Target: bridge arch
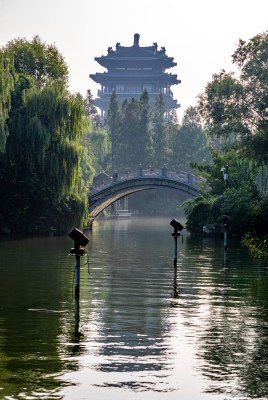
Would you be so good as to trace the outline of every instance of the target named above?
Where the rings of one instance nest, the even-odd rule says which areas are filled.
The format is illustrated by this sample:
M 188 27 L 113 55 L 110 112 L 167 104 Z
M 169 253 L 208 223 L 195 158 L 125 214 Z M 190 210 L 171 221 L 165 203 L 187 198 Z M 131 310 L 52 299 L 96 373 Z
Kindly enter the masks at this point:
M 88 197 L 89 203 L 89 218 L 92 220 L 96 218 L 102 211 L 113 203 L 122 198 L 129 195 L 140 191 L 166 187 L 166 188 L 178 190 L 188 194 L 191 197 L 196 197 L 200 191 L 200 184 L 205 183 L 205 179 L 186 172 L 173 169 L 161 168 L 140 168 L 131 171 L 127 171 L 120 174 L 116 174 L 112 177 L 101 173 L 93 182 L 92 189 Z

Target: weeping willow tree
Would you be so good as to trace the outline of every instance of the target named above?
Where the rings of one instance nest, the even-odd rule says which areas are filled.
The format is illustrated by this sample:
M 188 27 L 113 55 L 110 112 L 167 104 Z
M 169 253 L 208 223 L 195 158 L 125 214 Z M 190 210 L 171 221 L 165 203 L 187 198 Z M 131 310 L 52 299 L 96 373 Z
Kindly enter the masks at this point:
M 16 230 L 44 231 L 48 230 L 63 231 L 71 222 L 82 223 L 86 213 L 86 200 L 80 165 L 80 160 L 82 152 L 81 139 L 84 123 L 83 113 L 84 109 L 81 99 L 71 95 L 67 92 L 51 86 L 47 86 L 40 91 L 35 88 L 28 90 L 24 97 L 24 101 L 20 108 L 14 111 L 9 121 L 9 135 L 7 143 L 5 162 L 8 169 L 10 188 L 14 196 L 10 199 L 14 204 L 10 209 L 10 200 L 5 211 L 13 217 L 13 208 L 16 208 Z M 75 211 L 72 215 L 72 205 L 77 202 Z M 14 222 L 10 225 L 14 226 Z
M 3 131 L 7 132 L 5 152 L 0 155 L 0 186 L 5 189 L 0 201 L 0 223 L 3 231 L 7 230 L 13 232 L 61 232 L 65 231 L 74 225 L 82 226 L 87 216 L 87 201 L 80 163 L 83 151 L 82 146 L 82 137 L 87 121 L 83 99 L 78 95 L 71 95 L 63 84 L 66 79 L 59 74 L 58 82 L 54 73 L 49 77 L 48 68 L 42 77 L 42 85 L 36 81 L 38 67 L 32 66 L 32 76 L 27 64 L 22 73 L 23 67 L 20 62 L 17 81 L 9 84 L 11 95 L 1 95 L 2 108 L 6 110 L 5 123 L 1 125 Z M 38 56 L 31 59 L 38 64 Z M 27 43 L 27 51 L 32 47 Z M 33 44 L 33 53 L 37 44 Z M 48 62 L 52 63 L 53 56 Z M 39 42 L 39 49 L 43 46 Z M 55 57 L 55 63 L 59 57 Z M 42 63 L 46 65 L 42 57 Z
M 12 56 L 6 51 L 2 50 L 0 53 L 0 152 L 3 152 L 5 149 L 6 141 L 8 134 L 8 127 L 6 123 L 7 119 L 8 119 L 9 113 L 11 106 L 11 95 L 16 79 L 16 74 L 14 68 L 14 61 Z
M 95 173 L 98 174 L 101 172 L 106 171 L 108 165 L 110 160 L 110 155 L 111 143 L 108 134 L 106 130 L 100 126 L 93 126 L 87 133 L 89 141 L 92 147 L 92 158 L 94 165 Z

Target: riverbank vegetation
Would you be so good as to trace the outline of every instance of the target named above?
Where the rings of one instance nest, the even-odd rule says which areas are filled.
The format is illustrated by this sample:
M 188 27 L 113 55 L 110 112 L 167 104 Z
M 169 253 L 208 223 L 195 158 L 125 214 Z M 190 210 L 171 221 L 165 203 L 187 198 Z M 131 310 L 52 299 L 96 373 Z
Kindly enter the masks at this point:
M 212 158 L 212 163 L 208 165 L 194 163 L 190 164 L 206 177 L 210 188 L 206 194 L 184 204 L 184 209 L 188 219 L 187 226 L 190 231 L 201 232 L 203 225 L 208 225 L 212 229 L 219 229 L 222 215 L 227 214 L 232 222 L 231 234 L 241 237 L 247 235 L 242 242 L 248 246 L 253 256 L 257 257 L 268 258 L 268 243 L 267 239 L 268 221 L 267 176 L 264 172 L 268 163 L 268 90 L 267 86 L 268 78 L 267 60 L 268 56 L 268 32 L 254 36 L 248 43 L 241 40 L 232 57 L 232 62 L 239 68 L 239 76 L 223 71 L 214 75 L 212 81 L 207 84 L 204 93 L 200 95 L 197 110 L 209 138 L 218 142 L 218 150 L 211 148 Z M 228 165 L 228 175 L 224 181 L 221 170 Z M 256 183 L 258 175 L 262 177 L 258 188 Z M 202 220 L 200 221 L 200 210 L 202 214 Z

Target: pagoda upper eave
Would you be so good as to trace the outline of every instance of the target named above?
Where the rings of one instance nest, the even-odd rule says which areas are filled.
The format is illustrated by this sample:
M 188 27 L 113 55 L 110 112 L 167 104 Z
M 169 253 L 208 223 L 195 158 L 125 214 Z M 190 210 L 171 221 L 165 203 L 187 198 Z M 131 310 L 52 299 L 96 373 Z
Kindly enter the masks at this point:
M 162 58 L 164 57 L 127 57 L 129 58 L 123 57 L 114 57 L 102 56 L 100 57 L 95 57 L 95 60 L 102 66 L 108 69 L 109 68 L 113 68 L 117 65 L 127 65 L 131 66 L 132 64 L 147 65 L 159 65 L 165 68 L 171 68 L 177 66 L 177 63 L 173 61 L 175 59 L 171 57 Z

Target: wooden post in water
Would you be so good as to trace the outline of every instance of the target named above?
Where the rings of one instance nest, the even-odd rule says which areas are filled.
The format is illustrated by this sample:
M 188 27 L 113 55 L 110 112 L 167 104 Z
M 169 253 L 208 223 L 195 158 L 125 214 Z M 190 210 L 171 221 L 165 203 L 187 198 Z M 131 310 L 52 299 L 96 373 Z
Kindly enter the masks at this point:
M 225 229 L 224 234 L 224 249 L 227 249 L 227 232 Z
M 173 232 L 175 233 L 172 234 L 174 238 L 174 267 L 177 267 L 177 233 Z
M 224 215 L 222 216 L 222 220 L 224 231 L 224 248 L 226 251 L 227 247 L 227 232 L 230 230 L 231 222 L 230 218 L 226 215 Z
M 79 318 L 80 320 L 79 315 L 80 315 L 79 308 L 80 308 L 79 301 L 79 294 L 78 292 L 78 297 L 75 298 L 75 332 L 78 332 L 79 328 Z
M 75 298 L 79 298 L 80 290 L 80 255 L 76 254 L 75 257 Z
M 180 237 L 181 237 L 183 241 L 183 236 L 177 231 L 181 231 L 184 228 L 180 222 L 174 219 L 170 222 L 170 224 L 174 229 L 174 233 L 173 231 L 172 235 L 174 238 L 174 268 L 178 267 L 177 266 L 177 238 Z
M 223 262 L 224 266 L 224 271 L 227 267 L 227 248 L 224 248 L 224 264 Z
M 174 298 L 178 298 L 179 297 L 179 293 L 177 289 L 177 265 L 175 266 L 174 264 L 174 273 L 173 288 L 173 296 Z

